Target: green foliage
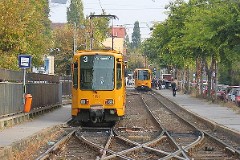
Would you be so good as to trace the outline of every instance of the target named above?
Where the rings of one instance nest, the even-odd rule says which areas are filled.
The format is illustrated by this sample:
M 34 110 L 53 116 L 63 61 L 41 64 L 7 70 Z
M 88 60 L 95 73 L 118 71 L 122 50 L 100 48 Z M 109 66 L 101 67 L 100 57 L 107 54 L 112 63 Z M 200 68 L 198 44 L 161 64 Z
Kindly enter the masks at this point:
M 18 57 L 15 57 L 17 56 L 13 54 L 8 52 L 2 52 L 0 51 L 1 58 L 0 61 L 0 68 L 10 69 L 14 70 L 18 70 L 18 66 L 17 63 Z
M 67 11 L 67 16 L 68 24 L 63 27 L 55 28 L 53 32 L 54 40 L 54 49 L 51 53 L 55 58 L 55 73 L 59 75 L 65 74 L 69 74 L 70 65 L 71 63 L 71 59 L 73 55 L 73 38 L 75 35 L 76 45 L 78 50 L 83 49 L 90 49 L 90 38 L 92 35 L 94 39 L 93 48 L 99 48 L 102 42 L 107 36 L 109 33 L 109 18 L 93 18 L 90 23 L 89 19 L 85 19 L 83 13 L 83 6 L 81 0 L 71 0 L 71 3 Z
M 46 54 L 47 49 L 51 47 L 51 39 L 50 22 L 48 18 L 49 10 L 48 4 L 48 0 L 40 1 L 25 0 L 24 2 L 21 0 L 2 0 L 0 3 L 0 17 L 1 15 L 0 24 L 1 28 L 0 29 L 0 38 L 1 36 L 0 45 L 0 52 L 5 61 L 11 62 L 10 63 L 0 64 L 1 68 L 13 69 L 17 69 L 18 64 L 17 60 L 18 54 L 27 54 L 32 55 L 33 63 L 32 65 L 37 66 L 41 63 L 42 59 L 42 55 Z
M 134 26 L 132 36 L 132 41 L 131 48 L 135 49 L 140 47 L 141 43 L 141 37 L 139 23 L 137 20 L 134 24 Z
M 137 68 L 143 68 L 145 67 L 145 63 L 144 65 L 146 59 L 144 58 L 146 58 L 144 54 L 143 56 L 140 51 L 136 49 L 132 52 L 128 53 L 128 70 L 131 70 L 132 71 Z
M 65 26 L 57 28 L 56 27 L 53 31 L 53 34 L 55 42 L 54 45 L 52 52 L 50 54 L 54 56 L 55 62 L 55 74 L 62 75 L 62 74 L 66 74 L 66 72 L 69 67 L 71 62 L 70 62 L 73 55 L 73 31 L 71 27 L 71 25 L 65 25 Z M 79 38 L 76 42 L 81 43 L 81 41 Z
M 240 66 L 236 65 L 240 59 L 239 55 L 240 49 L 239 45 L 240 43 L 240 35 L 239 37 L 240 29 L 240 2 L 232 0 L 231 1 L 209 0 L 190 0 L 188 4 L 181 0 L 177 0 L 171 3 L 166 7 L 170 10 L 169 15 L 167 20 L 154 26 L 152 37 L 144 42 L 142 48 L 143 52 L 147 54 L 149 58 L 163 66 L 171 66 L 173 65 L 179 69 L 194 63 L 199 56 L 207 69 L 212 69 L 214 61 L 212 59 L 216 60 L 219 64 L 220 80 L 225 80 L 226 83 L 233 84 L 240 80 L 238 76 L 233 76 L 229 79 L 229 74 L 233 73 L 239 76 Z
M 70 6 L 67 9 L 67 22 L 70 24 L 74 25 L 74 22 L 78 28 L 80 26 L 83 25 L 84 21 L 83 5 L 81 0 L 71 0 Z
M 55 59 L 55 73 L 59 75 L 65 74 L 69 74 L 71 59 L 73 55 L 73 38 L 75 35 L 76 45 L 78 50 L 81 49 L 89 49 L 90 47 L 90 39 L 91 33 L 93 33 L 94 43 L 95 41 L 93 49 L 99 47 L 101 43 L 106 37 L 109 32 L 109 19 L 107 18 L 95 18 L 91 21 L 91 25 L 89 19 L 85 19 L 84 17 L 83 10 L 83 5 L 81 0 L 71 0 L 70 6 L 68 7 L 67 12 L 67 18 L 68 24 L 63 27 L 56 28 L 53 32 L 54 38 L 54 44 L 53 48 L 56 49 L 51 52 L 51 55 L 54 55 Z
M 96 17 L 92 18 L 91 22 L 90 22 L 92 26 L 93 27 L 89 29 L 92 30 L 93 34 L 93 36 L 92 34 L 94 40 L 93 47 L 94 48 L 98 48 L 102 47 L 102 43 L 107 37 L 111 37 L 108 35 L 111 35 L 111 30 L 109 26 L 109 23 L 111 19 L 106 17 Z M 101 15 L 106 15 L 107 17 L 107 14 L 106 13 L 102 13 Z
M 130 43 L 129 36 L 127 34 L 124 42 L 124 44 L 125 46 L 130 47 Z

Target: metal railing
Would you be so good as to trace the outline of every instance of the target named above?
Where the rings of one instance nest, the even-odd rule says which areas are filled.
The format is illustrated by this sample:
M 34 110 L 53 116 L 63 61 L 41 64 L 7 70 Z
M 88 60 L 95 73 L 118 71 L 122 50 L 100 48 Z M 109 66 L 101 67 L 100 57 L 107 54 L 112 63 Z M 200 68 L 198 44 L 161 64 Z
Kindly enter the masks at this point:
M 26 78 L 26 93 L 27 93 L 32 95 L 32 110 L 44 107 L 47 107 L 57 105 L 62 105 L 62 96 L 71 96 L 71 76 L 65 77 L 61 77 L 57 76 L 40 74 L 34 73 L 27 73 Z M 23 72 L 19 71 L 15 71 L 0 69 L 0 117 L 13 114 L 20 113 L 23 111 L 24 106 L 23 83 L 22 84 L 23 76 Z

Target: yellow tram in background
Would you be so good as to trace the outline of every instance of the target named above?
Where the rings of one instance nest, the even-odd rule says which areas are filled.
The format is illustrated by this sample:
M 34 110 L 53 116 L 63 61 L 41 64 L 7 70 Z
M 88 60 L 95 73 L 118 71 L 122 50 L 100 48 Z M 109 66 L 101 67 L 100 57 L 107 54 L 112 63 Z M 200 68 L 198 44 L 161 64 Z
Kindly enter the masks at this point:
M 125 116 L 126 94 L 125 82 L 124 73 L 124 68 L 125 68 L 122 54 L 116 51 L 112 50 L 86 50 L 82 51 L 77 51 L 73 58 L 72 67 L 72 82 L 73 80 L 72 89 L 72 119 L 82 122 L 91 122 L 95 123 L 100 122 L 110 122 L 119 120 L 119 118 Z
M 152 74 L 150 69 L 144 68 L 138 68 L 134 70 L 134 75 L 135 85 L 135 89 L 138 90 L 143 90 L 147 91 L 151 90 Z

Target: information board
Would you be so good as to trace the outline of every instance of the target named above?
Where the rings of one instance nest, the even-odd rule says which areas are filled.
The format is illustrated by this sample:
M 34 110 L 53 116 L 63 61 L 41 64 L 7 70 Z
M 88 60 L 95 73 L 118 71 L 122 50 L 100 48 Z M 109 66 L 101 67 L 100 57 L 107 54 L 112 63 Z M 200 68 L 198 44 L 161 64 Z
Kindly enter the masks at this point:
M 31 56 L 29 55 L 20 55 L 18 56 L 19 66 L 21 68 L 30 68 L 31 66 Z

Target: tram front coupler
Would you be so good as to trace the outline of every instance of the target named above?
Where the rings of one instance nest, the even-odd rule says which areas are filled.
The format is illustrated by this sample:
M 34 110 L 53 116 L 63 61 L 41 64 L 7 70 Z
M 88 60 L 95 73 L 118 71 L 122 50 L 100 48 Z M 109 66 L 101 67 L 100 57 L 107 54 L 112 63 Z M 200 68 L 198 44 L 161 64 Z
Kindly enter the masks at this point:
M 104 110 L 102 106 L 93 106 L 95 107 L 91 107 L 90 112 L 90 120 L 94 123 L 101 122 L 103 120 L 104 116 Z

